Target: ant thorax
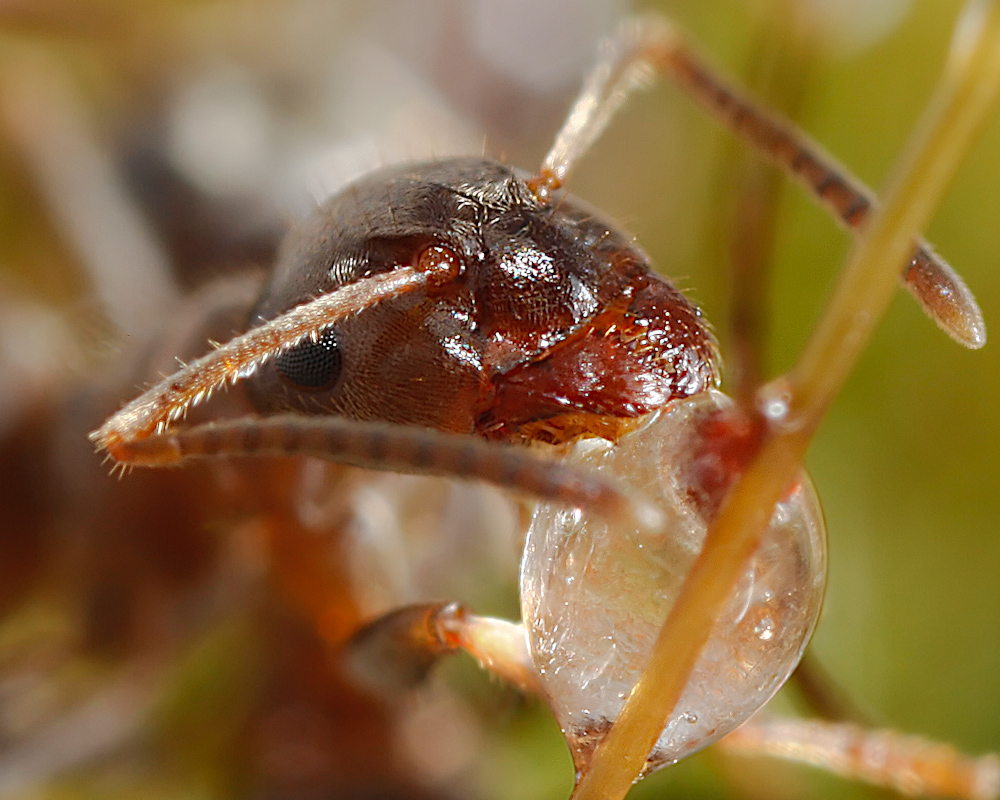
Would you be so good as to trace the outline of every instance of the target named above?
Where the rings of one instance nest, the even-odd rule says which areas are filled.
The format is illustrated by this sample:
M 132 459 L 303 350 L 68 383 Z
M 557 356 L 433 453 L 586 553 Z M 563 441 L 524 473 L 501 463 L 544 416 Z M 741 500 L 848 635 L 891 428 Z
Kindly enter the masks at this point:
M 498 163 L 475 158 L 385 168 L 354 184 L 324 204 L 283 248 L 273 279 L 254 315 L 263 321 L 356 280 L 443 255 L 460 262 L 460 275 L 454 280 L 389 301 L 325 329 L 320 340 L 304 342 L 261 369 L 252 389 L 259 407 L 341 415 L 503 439 L 564 442 L 585 434 L 616 437 L 639 417 L 674 399 L 702 392 L 718 383 L 716 344 L 698 309 L 650 269 L 647 256 L 609 221 L 575 197 L 563 194 L 541 200 L 530 190 L 524 175 Z

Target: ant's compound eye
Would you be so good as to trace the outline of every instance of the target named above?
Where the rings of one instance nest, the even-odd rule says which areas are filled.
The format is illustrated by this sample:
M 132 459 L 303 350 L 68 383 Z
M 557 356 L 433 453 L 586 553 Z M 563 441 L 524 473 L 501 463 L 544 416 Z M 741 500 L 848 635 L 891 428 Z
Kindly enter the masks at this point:
M 699 423 L 733 406 L 723 394 L 712 391 L 669 403 L 645 426 L 621 438 L 613 447 L 598 440 L 582 440 L 568 460 L 612 477 L 627 475 L 632 486 L 661 507 L 666 525 L 655 533 L 639 532 L 626 523 L 611 524 L 553 504 L 541 504 L 536 511 L 527 538 L 522 566 L 522 612 L 540 681 L 570 743 L 578 769 L 584 768 L 596 742 L 607 732 L 643 670 L 653 644 L 704 541 L 708 523 L 698 492 L 692 492 L 692 461 L 700 454 Z M 648 769 L 673 762 L 713 742 L 746 720 L 775 693 L 797 664 L 819 614 L 825 578 L 825 534 L 821 512 L 808 478 L 802 474 L 794 489 L 777 506 L 763 542 L 743 574 L 696 665 L 691 678 L 649 758 Z
M 278 372 L 286 379 L 300 389 L 317 391 L 331 388 L 339 378 L 342 370 L 343 357 L 333 330 L 328 328 L 315 341 L 308 339 L 277 357 L 275 361 Z

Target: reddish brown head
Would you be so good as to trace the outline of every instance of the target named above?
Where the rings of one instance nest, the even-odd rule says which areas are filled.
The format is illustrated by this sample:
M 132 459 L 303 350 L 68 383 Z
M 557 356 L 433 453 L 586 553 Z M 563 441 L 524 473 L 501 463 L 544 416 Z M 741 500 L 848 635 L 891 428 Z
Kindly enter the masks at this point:
M 394 167 L 375 172 L 326 202 L 314 219 L 287 240 L 255 319 L 266 319 L 359 278 L 430 259 L 456 258 L 463 268 L 454 282 L 395 298 L 327 330 L 316 342 L 308 341 L 265 365 L 250 383 L 254 399 L 263 410 L 287 409 L 422 426 L 453 432 L 476 432 L 493 439 L 534 438 L 557 442 L 588 434 L 616 437 L 625 423 L 678 397 L 699 392 L 717 383 L 716 345 L 697 308 L 649 269 L 647 256 L 605 219 L 571 195 L 540 202 L 521 175 L 498 163 L 476 159 L 458 159 L 428 164 Z

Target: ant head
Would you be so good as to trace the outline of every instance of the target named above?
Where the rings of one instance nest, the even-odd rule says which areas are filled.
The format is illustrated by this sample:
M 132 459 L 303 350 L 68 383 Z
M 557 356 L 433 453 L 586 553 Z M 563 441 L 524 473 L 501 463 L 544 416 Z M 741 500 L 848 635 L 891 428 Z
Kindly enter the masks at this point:
M 259 407 L 327 413 L 506 438 L 516 436 L 562 441 L 585 433 L 615 434 L 619 420 L 635 418 L 676 396 L 701 391 L 715 380 L 715 345 L 697 310 L 675 290 L 649 273 L 647 257 L 607 220 L 569 195 L 540 201 L 520 174 L 497 163 L 472 158 L 386 168 L 347 188 L 321 208 L 318 215 L 285 243 L 273 280 L 255 314 L 268 320 L 298 305 L 372 275 L 438 258 L 457 262 L 454 280 L 388 300 L 327 328 L 266 364 L 250 384 Z

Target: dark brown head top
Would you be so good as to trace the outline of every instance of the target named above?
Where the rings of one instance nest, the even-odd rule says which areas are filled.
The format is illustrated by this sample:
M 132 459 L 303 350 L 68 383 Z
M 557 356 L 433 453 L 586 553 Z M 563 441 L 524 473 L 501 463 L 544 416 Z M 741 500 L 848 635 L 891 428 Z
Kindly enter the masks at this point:
M 432 259 L 455 259 L 462 271 L 454 281 L 392 299 L 336 325 L 265 365 L 250 383 L 255 402 L 264 410 L 287 409 L 428 427 L 451 432 L 476 432 L 493 439 L 526 438 L 558 442 L 593 433 L 614 438 L 633 420 L 675 398 L 699 392 L 717 383 L 717 347 L 697 308 L 650 270 L 647 257 L 623 232 L 569 194 L 540 202 L 520 174 L 498 163 L 477 159 L 456 159 L 427 164 L 397 166 L 374 172 L 329 200 L 308 224 L 293 233 L 283 247 L 272 281 L 254 314 L 262 321 L 359 278 Z

